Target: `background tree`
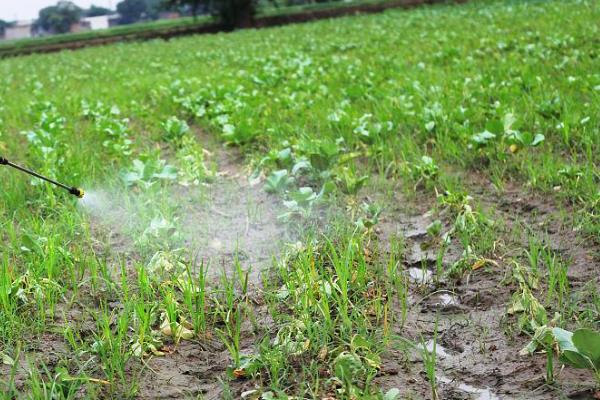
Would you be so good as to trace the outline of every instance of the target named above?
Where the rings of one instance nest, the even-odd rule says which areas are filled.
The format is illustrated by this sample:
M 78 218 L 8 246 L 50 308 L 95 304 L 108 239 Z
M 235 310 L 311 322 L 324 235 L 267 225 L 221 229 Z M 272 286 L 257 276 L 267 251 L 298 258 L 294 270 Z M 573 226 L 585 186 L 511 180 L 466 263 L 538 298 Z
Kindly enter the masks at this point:
M 212 6 L 213 14 L 220 18 L 226 29 L 232 29 L 250 27 L 254 19 L 256 12 L 257 0 L 212 0 L 213 5 Z
M 163 4 L 163 0 L 146 0 L 146 18 L 154 20 L 159 18 L 160 13 L 164 8 Z
M 224 28 L 231 30 L 251 26 L 256 12 L 258 0 L 166 0 L 166 7 L 171 8 L 189 7 L 194 18 L 202 7 L 207 10 L 223 24 Z
M 93 17 L 100 16 L 109 15 L 113 13 L 113 11 L 107 8 L 93 5 L 91 5 L 89 9 L 84 12 L 84 13 L 86 17 Z
M 121 17 L 121 22 L 125 24 L 133 23 L 138 21 L 145 17 L 148 10 L 148 6 L 146 0 L 125 0 L 117 4 L 116 9 Z
M 193 17 L 196 18 L 198 14 L 202 7 L 209 2 L 205 0 L 165 0 L 164 7 L 166 9 L 181 11 L 185 12 L 188 10 Z
M 70 31 L 71 25 L 79 21 L 82 11 L 80 8 L 70 1 L 59 1 L 56 5 L 44 8 L 39 11 L 39 17 L 37 23 L 37 25 L 46 31 L 54 33 L 65 33 Z
M 5 31 L 6 27 L 10 26 L 10 23 L 6 21 L 2 20 L 0 20 L 0 37 L 4 36 Z

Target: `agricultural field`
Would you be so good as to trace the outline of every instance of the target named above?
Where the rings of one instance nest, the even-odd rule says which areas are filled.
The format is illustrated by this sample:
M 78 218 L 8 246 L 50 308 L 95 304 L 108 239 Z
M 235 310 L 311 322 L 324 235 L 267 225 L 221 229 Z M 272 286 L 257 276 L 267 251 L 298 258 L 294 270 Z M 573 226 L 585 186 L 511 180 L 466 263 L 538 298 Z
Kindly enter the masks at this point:
M 5 166 L 0 166 L 0 357 L 0 399 L 151 398 L 248 399 L 599 399 L 600 393 L 600 9 L 595 0 L 484 0 L 341 18 L 284 27 L 116 45 L 0 60 L 0 156 L 87 191 L 82 199 Z
M 12 40 L 0 40 L 0 58 L 39 53 L 44 53 L 70 49 L 77 49 L 88 46 L 95 46 L 127 41 L 138 41 L 154 39 L 165 39 L 197 33 L 212 33 L 226 29 L 219 24 L 218 20 L 209 15 L 202 15 L 195 18 L 190 17 L 142 22 L 116 26 L 106 29 L 79 32 Z M 284 6 L 276 3 L 260 4 L 258 8 L 256 24 L 261 26 L 265 25 L 270 26 L 274 24 L 267 19 L 279 17 L 302 20 L 303 18 L 320 19 L 309 15 L 314 12 L 328 11 L 341 13 L 345 11 L 349 13 L 352 8 L 361 7 L 378 6 L 391 8 L 400 6 L 398 2 L 386 0 L 348 0 L 343 2 L 337 1 L 331 1 Z M 409 6 L 410 0 L 405 3 Z M 418 4 L 419 0 L 413 0 Z

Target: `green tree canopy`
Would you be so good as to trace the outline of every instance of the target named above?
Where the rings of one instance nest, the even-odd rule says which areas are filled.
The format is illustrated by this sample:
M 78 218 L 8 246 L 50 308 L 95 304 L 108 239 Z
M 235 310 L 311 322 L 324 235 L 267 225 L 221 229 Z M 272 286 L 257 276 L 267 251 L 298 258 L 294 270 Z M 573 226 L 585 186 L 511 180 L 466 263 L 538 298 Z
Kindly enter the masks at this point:
M 148 6 L 146 0 L 124 0 L 117 4 L 117 12 L 120 14 L 122 23 L 127 24 L 136 22 L 143 18 L 146 14 L 148 10 Z
M 79 21 L 82 10 L 72 2 L 63 0 L 58 2 L 56 5 L 44 8 L 39 11 L 39 17 L 37 24 L 44 30 L 54 33 L 65 33 L 70 31 L 71 25 Z
M 233 29 L 241 27 L 246 27 L 250 26 L 256 12 L 257 0 L 165 0 L 165 4 L 167 8 L 172 8 L 189 7 L 192 15 L 196 16 L 198 11 L 203 7 L 211 12 L 210 13 L 219 19 L 226 29 Z
M 0 37 L 4 35 L 6 27 L 10 26 L 10 23 L 6 22 L 8 21 L 0 20 Z
M 91 5 L 89 9 L 84 12 L 85 16 L 88 17 L 93 17 L 100 16 L 109 15 L 113 13 L 113 11 L 107 8 L 93 5 Z

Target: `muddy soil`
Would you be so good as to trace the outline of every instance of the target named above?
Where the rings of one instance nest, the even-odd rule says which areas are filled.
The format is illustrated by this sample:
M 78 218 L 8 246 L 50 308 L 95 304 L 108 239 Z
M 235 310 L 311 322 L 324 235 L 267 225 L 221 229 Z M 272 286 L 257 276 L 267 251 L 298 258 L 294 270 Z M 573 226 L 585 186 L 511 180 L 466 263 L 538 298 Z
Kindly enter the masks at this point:
M 588 388 L 594 383 L 589 373 L 569 368 L 555 368 L 557 384 L 552 387 L 544 383 L 545 355 L 539 354 L 528 358 L 518 354 L 530 338 L 515 333 L 513 319 L 505 313 L 512 294 L 518 288 L 506 278 L 510 271 L 509 259 L 528 247 L 525 235 L 513 235 L 525 225 L 544 238 L 545 243 L 570 262 L 568 275 L 573 296 L 585 298 L 586 286 L 598 286 L 599 248 L 584 241 L 560 216 L 563 212 L 551 201 L 527 193 L 517 187 L 507 187 L 501 195 L 487 184 L 477 181 L 468 190 L 495 219 L 502 222 L 498 240 L 498 250 L 490 256 L 497 265 L 488 264 L 459 279 L 436 279 L 437 245 L 428 246 L 427 226 L 440 216 L 432 212 L 435 200 L 432 196 L 421 194 L 408 202 L 396 184 L 386 182 L 366 191 L 361 200 L 383 204 L 384 211 L 375 231 L 375 246 L 384 258 L 395 249 L 392 245 L 398 238 L 404 242 L 403 271 L 410 283 L 408 318 L 403 326 L 396 324 L 394 333 L 432 350 L 432 339 L 437 326 L 437 379 L 440 399 L 524 399 L 591 398 Z M 199 133 L 199 140 L 212 154 L 212 160 L 218 164 L 219 176 L 209 188 L 189 187 L 176 191 L 182 204 L 179 213 L 187 217 L 186 246 L 194 249 L 198 260 L 211 264 L 210 275 L 215 283 L 221 271 L 231 272 L 237 259 L 244 268 L 251 267 L 252 297 L 255 319 L 244 324 L 242 338 L 242 354 L 252 354 L 260 338 L 272 333 L 274 327 L 260 295 L 260 271 L 268 268 L 287 243 L 295 241 L 297 228 L 281 224 L 277 217 L 281 211 L 278 198 L 263 193 L 262 185 L 250 185 L 239 154 L 216 145 L 211 138 Z M 140 362 L 130 362 L 129 372 L 139 382 L 138 397 L 145 399 L 201 397 L 207 399 L 223 398 L 228 390 L 234 398 L 253 387 L 251 381 L 235 380 L 226 385 L 221 384 L 231 357 L 220 341 L 207 337 L 201 340 L 183 341 L 177 345 L 167 343 L 162 349 L 167 354 Z M 408 349 L 401 342 L 384 353 L 381 370 L 373 383 L 385 389 L 399 388 L 403 399 L 430 399 L 431 395 L 419 348 Z M 52 367 L 69 356 L 68 347 L 61 335 L 46 334 L 32 341 L 36 345 L 22 350 L 29 358 Z M 70 305 L 56 323 L 58 327 L 69 323 L 84 339 L 96 329 L 93 321 L 94 303 L 92 298 L 89 305 Z M 461 257 L 462 249 L 453 241 L 441 266 L 445 269 Z M 112 232 L 112 240 L 119 250 L 127 249 L 131 240 L 124 233 Z M 26 357 L 22 356 L 17 374 L 17 386 L 27 378 Z M 449 222 L 442 217 L 443 233 L 450 228 Z M 0 364 L 0 374 L 7 374 L 11 368 Z M 400 307 L 396 304 L 395 315 L 401 315 Z M 118 302 L 108 305 L 118 311 Z
M 383 191 L 392 194 L 375 196 L 385 205 L 386 211 L 377 233 L 383 249 L 395 237 L 403 237 L 405 241 L 404 268 L 410 282 L 409 311 L 405 325 L 396 327 L 396 334 L 419 343 L 422 337 L 429 351 L 437 324 L 437 376 L 440 399 L 529 399 L 592 398 L 588 388 L 593 387 L 593 379 L 589 373 L 569 368 L 555 370 L 557 383 L 554 387 L 545 384 L 545 355 L 539 354 L 532 357 L 519 355 L 519 351 L 528 343 L 529 337 L 514 334 L 510 324 L 515 322 L 505 314 L 512 294 L 517 288 L 505 279 L 510 271 L 506 254 L 493 254 L 498 265 L 491 264 L 476 270 L 459 280 L 444 279 L 434 283 L 437 247 L 422 249 L 427 240 L 426 227 L 436 218 L 428 211 L 434 207 L 435 199 L 420 198 L 410 203 L 419 205 L 410 210 L 399 189 L 387 189 Z M 496 193 L 491 186 L 473 185 L 471 193 L 494 218 L 504 223 L 498 241 L 510 241 L 512 230 L 524 224 L 546 240 L 548 246 L 570 261 L 569 276 L 572 293 L 583 290 L 585 282 L 598 284 L 598 249 L 583 240 L 559 218 L 560 209 L 550 200 L 526 193 L 516 187 L 509 188 L 502 194 Z M 429 399 L 431 395 L 418 349 L 407 352 L 392 348 L 384 357 L 384 366 L 376 382 L 386 388 L 401 388 L 401 398 Z M 453 243 L 444 258 L 443 267 L 447 268 L 460 257 L 463 250 Z M 519 239 L 506 244 L 506 248 L 518 253 L 529 246 L 524 234 Z M 445 220 L 443 233 L 450 228 Z

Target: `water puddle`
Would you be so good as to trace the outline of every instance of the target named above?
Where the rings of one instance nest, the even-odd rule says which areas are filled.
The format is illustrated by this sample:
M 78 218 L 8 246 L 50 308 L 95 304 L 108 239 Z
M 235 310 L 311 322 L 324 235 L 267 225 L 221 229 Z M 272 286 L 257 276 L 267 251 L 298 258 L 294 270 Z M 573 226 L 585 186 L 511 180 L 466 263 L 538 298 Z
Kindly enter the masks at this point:
M 436 355 L 440 358 L 447 358 L 451 357 L 451 355 L 443 346 L 436 342 L 435 347 L 435 351 Z M 430 353 L 432 353 L 434 349 L 434 342 L 433 340 L 429 340 L 424 345 L 420 345 L 417 347 L 421 350 L 425 349 L 426 350 Z
M 486 389 L 478 388 L 474 387 L 465 383 L 455 381 L 443 376 L 438 376 L 438 381 L 445 384 L 451 385 L 461 391 L 473 395 L 471 399 L 480 400 L 499 400 L 499 397 L 489 389 L 485 388 Z
M 433 280 L 433 273 L 427 269 L 413 267 L 408 269 L 409 277 L 409 281 L 419 284 L 430 284 Z

